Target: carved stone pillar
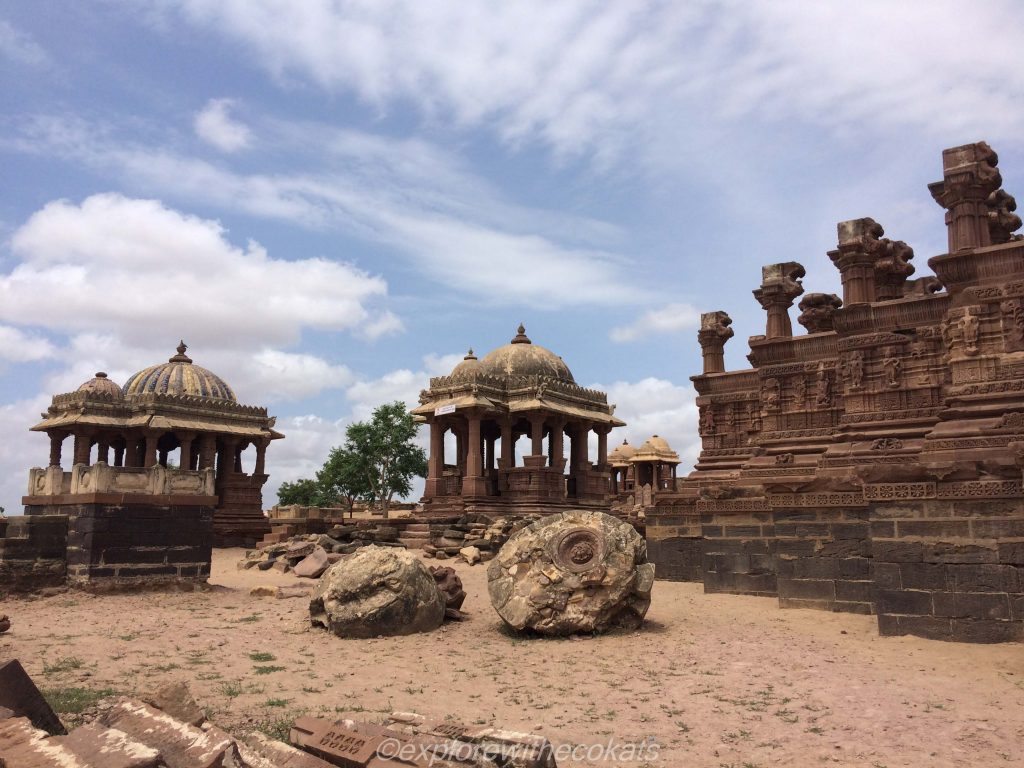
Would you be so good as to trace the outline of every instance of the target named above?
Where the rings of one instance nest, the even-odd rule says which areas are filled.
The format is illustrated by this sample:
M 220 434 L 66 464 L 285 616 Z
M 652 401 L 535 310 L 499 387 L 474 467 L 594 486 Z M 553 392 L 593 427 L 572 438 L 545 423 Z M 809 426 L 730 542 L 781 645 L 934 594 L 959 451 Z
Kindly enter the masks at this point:
M 859 303 L 868 303 L 876 300 L 874 269 L 878 240 L 884 233 L 883 228 L 870 217 L 837 223 L 838 248 L 827 253 L 840 272 L 843 289 L 843 301 L 846 306 Z
M 984 142 L 980 142 L 943 150 L 943 180 L 929 185 L 929 190 L 937 203 L 946 209 L 945 221 L 947 226 L 949 252 L 954 253 L 960 250 L 987 246 L 992 244 L 988 218 L 989 209 L 987 203 L 989 196 L 1001 187 L 1001 175 L 997 169 L 998 155 Z
M 734 334 L 734 330 L 729 327 L 733 321 L 725 311 L 715 311 L 701 314 L 701 324 L 698 334 L 698 341 L 701 347 L 703 360 L 703 374 L 725 372 L 724 357 L 724 345 Z
M 110 439 L 108 435 L 101 435 L 97 441 L 97 463 L 109 464 Z
M 62 444 L 67 435 L 65 432 L 49 431 L 50 445 L 50 451 L 49 466 L 56 467 L 61 467 L 62 449 Z
M 123 467 L 127 448 L 119 445 L 114 448 L 114 467 Z
M 221 438 L 218 454 L 218 464 L 217 469 L 219 475 L 224 476 L 235 473 L 238 439 L 231 437 Z
M 424 492 L 425 498 L 434 498 L 442 494 L 441 478 L 443 474 L 444 462 L 444 435 L 447 428 L 435 418 L 429 422 L 430 438 L 430 450 L 428 458 L 428 472 Z
M 200 438 L 199 461 L 199 469 L 203 470 L 214 467 L 216 452 L 216 437 L 211 434 L 203 434 Z
M 802 311 L 797 320 L 811 334 L 834 331 L 834 314 L 843 304 L 842 300 L 835 294 L 816 293 L 809 293 L 804 296 L 797 307 Z
M 513 431 L 511 422 L 507 420 L 503 420 L 500 425 L 501 431 L 501 437 L 502 453 L 500 465 L 501 469 L 512 469 L 515 465 L 515 446 L 513 438 Z
M 528 417 L 531 429 L 531 438 L 532 442 L 531 451 L 531 455 L 538 456 L 543 454 L 544 421 L 545 421 L 543 414 L 532 414 Z
M 564 461 L 564 434 L 565 424 L 564 420 L 552 420 L 549 446 L 550 462 L 550 466 L 560 469 Z
M 256 460 L 253 475 L 262 475 L 266 474 L 265 467 L 266 451 L 270 441 L 264 437 L 253 442 L 256 448 Z
M 242 453 L 249 445 L 249 441 L 239 442 L 234 451 L 234 472 L 241 475 L 244 471 L 242 463 Z
M 149 468 L 157 464 L 157 454 L 158 442 L 160 435 L 154 432 L 148 432 L 144 434 L 145 440 L 145 449 L 143 459 L 143 466 Z
M 462 490 L 462 496 L 477 496 L 486 495 L 486 484 L 483 477 L 482 464 L 481 415 L 476 412 L 471 412 L 468 417 L 468 427 L 467 436 L 468 452 L 466 464 L 466 474 L 463 479 Z
M 806 274 L 803 266 L 795 262 L 778 263 L 762 267 L 762 286 L 753 291 L 753 295 L 767 312 L 767 320 L 765 337 L 768 339 L 792 337 L 793 333 L 789 310 L 796 298 L 804 292 L 800 279 Z
M 193 457 L 192 452 L 192 443 L 196 435 L 192 432 L 182 432 L 177 434 L 180 445 L 179 468 L 186 471 L 191 470 Z
M 82 431 L 76 431 L 74 434 L 74 453 L 73 464 L 83 464 L 88 465 L 92 441 L 89 433 Z
M 610 428 L 603 425 L 595 429 L 598 437 L 598 455 L 597 464 L 599 468 L 603 469 L 607 463 L 607 438 Z

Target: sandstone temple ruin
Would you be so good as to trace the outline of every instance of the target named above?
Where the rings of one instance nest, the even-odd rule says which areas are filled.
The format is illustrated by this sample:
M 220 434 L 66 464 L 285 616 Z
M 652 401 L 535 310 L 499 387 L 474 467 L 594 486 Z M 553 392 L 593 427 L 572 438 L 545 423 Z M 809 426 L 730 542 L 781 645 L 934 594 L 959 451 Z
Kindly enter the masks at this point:
M 703 449 L 695 470 L 669 493 L 661 491 L 647 514 L 647 541 L 660 578 L 702 581 L 708 591 L 777 596 L 781 605 L 877 614 L 880 633 L 973 641 L 1024 639 L 1024 244 L 1013 198 L 1002 190 L 996 155 L 984 142 L 943 151 L 943 179 L 928 186 L 933 198 L 945 211 L 949 251 L 927 261 L 936 275 L 912 279 L 914 251 L 904 242 L 883 237 L 883 227 L 869 217 L 839 223 L 837 247 L 828 254 L 840 273 L 843 295 L 806 294 L 797 307 L 805 335 L 794 335 L 788 311 L 802 292 L 803 267 L 795 261 L 767 266 L 754 296 L 767 313 L 765 334 L 750 338 L 749 369 L 725 372 L 722 349 L 733 334 L 726 312 L 705 313 L 698 335 L 705 370 L 693 379 L 697 391 Z
M 32 431 L 45 432 L 51 442 L 48 467 L 30 469 L 24 516 L 5 520 L 6 530 L 0 530 L 0 587 L 35 588 L 70 582 L 85 587 L 173 581 L 205 581 L 209 574 L 211 546 L 252 545 L 271 529 L 262 511 L 262 486 L 266 482 L 265 455 L 270 441 L 281 438 L 265 408 L 240 405 L 232 389 L 218 376 L 191 362 L 183 342 L 169 361 L 137 372 L 121 387 L 101 372 L 71 393 L 57 395 Z M 244 472 L 242 454 L 249 445 L 256 447 L 252 474 Z M 68 469 L 63 468 L 65 442 L 74 443 Z
M 612 428 L 625 424 L 615 416 L 605 393 L 578 386 L 563 359 L 544 347 L 532 343 L 521 325 L 512 341 L 479 359 L 470 351 L 448 376 L 432 378 L 412 414 L 431 429 L 428 472 L 423 503 L 426 514 L 553 512 L 569 508 L 609 509 L 611 472 L 608 463 L 607 438 Z M 516 442 L 523 434 L 530 437 L 530 453 L 516 458 Z M 594 430 L 598 447 L 596 465 L 588 459 L 588 435 Z M 446 456 L 444 435 L 448 432 L 455 434 L 455 455 Z

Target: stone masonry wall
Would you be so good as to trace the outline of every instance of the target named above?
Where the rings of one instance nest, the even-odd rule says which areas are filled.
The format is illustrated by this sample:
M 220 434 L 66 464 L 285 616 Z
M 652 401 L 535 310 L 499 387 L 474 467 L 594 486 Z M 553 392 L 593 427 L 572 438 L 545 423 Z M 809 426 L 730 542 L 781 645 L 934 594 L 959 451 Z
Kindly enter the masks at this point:
M 67 540 L 68 517 L 59 515 L 41 517 L 27 516 L 7 518 L 4 534 L 0 539 L 0 594 L 7 592 L 24 592 L 63 585 L 66 577 L 65 555 Z

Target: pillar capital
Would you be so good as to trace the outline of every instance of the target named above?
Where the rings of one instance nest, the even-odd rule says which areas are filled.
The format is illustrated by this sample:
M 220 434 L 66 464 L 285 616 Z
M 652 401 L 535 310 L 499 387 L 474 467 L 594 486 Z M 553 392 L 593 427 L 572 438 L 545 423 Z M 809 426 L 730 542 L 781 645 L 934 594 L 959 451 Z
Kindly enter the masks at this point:
M 992 240 L 989 228 L 987 199 L 1002 185 L 1001 175 L 997 168 L 998 156 L 986 142 L 978 142 L 943 150 L 943 180 L 928 185 L 929 190 L 936 202 L 945 209 L 949 252 L 991 245 Z
M 843 302 L 836 294 L 810 293 L 805 295 L 798 305 L 801 312 L 798 318 L 798 322 L 803 325 L 809 334 L 821 333 L 834 330 L 834 314 L 842 306 Z
M 734 336 L 734 331 L 730 326 L 732 321 L 729 315 L 723 311 L 715 311 L 701 314 L 701 322 L 697 336 L 702 352 L 704 374 L 724 372 L 724 346 L 727 341 Z
M 762 266 L 762 285 L 753 291 L 753 295 L 767 312 L 767 326 L 765 335 L 767 339 L 792 337 L 792 327 L 788 311 L 796 298 L 802 294 L 804 290 L 800 281 L 805 275 L 805 268 L 797 262 L 786 262 Z
M 913 250 L 904 242 L 884 238 L 884 228 L 872 218 L 862 218 L 837 223 L 838 247 L 827 254 L 839 270 L 843 287 L 843 301 L 846 306 L 902 297 L 905 281 L 916 269 L 908 263 L 913 257 Z

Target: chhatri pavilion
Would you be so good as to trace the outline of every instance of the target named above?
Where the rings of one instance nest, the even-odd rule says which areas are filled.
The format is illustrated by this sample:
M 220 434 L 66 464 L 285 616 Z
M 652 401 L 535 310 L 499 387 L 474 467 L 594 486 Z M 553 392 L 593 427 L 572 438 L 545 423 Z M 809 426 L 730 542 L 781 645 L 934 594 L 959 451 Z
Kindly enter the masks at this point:
M 425 513 L 483 512 L 498 513 L 552 512 L 571 507 L 609 509 L 611 496 L 611 474 L 607 454 L 608 433 L 625 423 L 614 416 L 614 405 L 608 405 L 606 393 L 578 386 L 563 358 L 530 340 L 521 324 L 511 342 L 478 359 L 471 350 L 449 375 L 432 378 L 429 389 L 420 393 L 420 405 L 413 410 L 414 418 L 430 427 L 430 446 L 427 481 L 423 501 Z M 589 433 L 596 433 L 597 451 L 596 464 L 589 457 Z M 516 443 L 523 436 L 529 437 L 528 451 L 517 457 Z M 445 449 L 447 433 L 454 435 L 454 455 Z
M 171 505 L 184 499 L 213 507 L 212 530 L 216 545 L 251 545 L 271 529 L 262 511 L 262 486 L 266 482 L 265 453 L 270 441 L 284 437 L 273 429 L 275 421 L 264 408 L 239 404 L 232 388 L 220 377 L 191 361 L 183 341 L 169 361 L 137 371 L 121 387 L 101 372 L 71 393 L 56 395 L 42 421 L 31 428 L 50 437 L 49 467 L 31 470 L 26 511 L 54 510 L 68 501 L 96 497 L 106 500 L 129 499 L 152 506 L 155 498 Z M 62 470 L 63 447 L 69 436 L 73 441 L 70 472 Z M 256 458 L 250 474 L 242 466 L 243 450 L 254 445 Z

